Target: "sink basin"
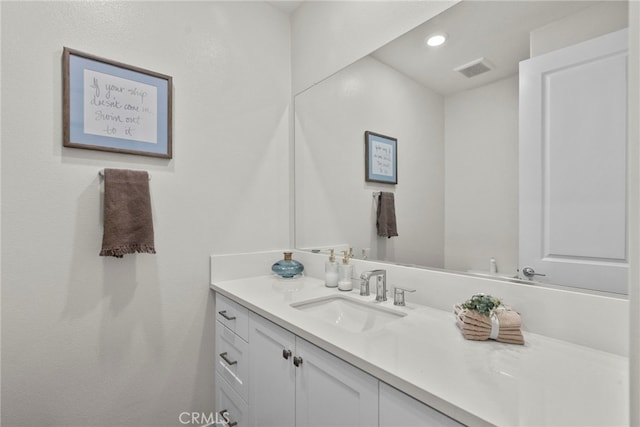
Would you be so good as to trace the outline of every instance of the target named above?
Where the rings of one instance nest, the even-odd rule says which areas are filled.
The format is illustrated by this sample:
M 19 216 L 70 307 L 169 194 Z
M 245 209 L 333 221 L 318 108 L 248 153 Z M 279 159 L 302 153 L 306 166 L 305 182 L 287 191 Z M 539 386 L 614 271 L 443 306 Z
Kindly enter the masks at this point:
M 379 306 L 372 302 L 365 302 L 356 300 L 340 295 L 331 295 L 333 296 L 322 297 L 291 304 L 292 307 L 307 313 L 313 316 L 351 332 L 360 332 L 378 329 L 393 321 L 406 316 L 405 313 Z

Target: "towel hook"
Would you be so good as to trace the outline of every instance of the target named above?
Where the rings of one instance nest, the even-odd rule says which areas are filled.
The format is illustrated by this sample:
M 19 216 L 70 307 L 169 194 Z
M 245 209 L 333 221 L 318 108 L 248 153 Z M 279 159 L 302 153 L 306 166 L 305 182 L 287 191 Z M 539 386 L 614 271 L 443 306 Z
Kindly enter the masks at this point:
M 104 170 L 99 170 L 98 172 L 98 176 L 99 174 L 100 179 L 104 179 Z M 151 174 L 148 173 L 148 180 L 151 181 Z

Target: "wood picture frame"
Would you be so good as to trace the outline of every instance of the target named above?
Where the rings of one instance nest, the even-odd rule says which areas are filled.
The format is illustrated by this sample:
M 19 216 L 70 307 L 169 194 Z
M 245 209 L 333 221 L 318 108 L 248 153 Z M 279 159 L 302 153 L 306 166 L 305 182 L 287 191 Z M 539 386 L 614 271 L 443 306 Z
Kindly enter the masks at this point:
M 397 155 L 397 139 L 395 138 L 365 130 L 365 181 L 392 184 L 398 184 Z
M 63 147 L 69 147 L 140 155 L 171 159 L 172 153 L 172 77 L 156 72 L 110 60 L 64 47 L 63 54 Z

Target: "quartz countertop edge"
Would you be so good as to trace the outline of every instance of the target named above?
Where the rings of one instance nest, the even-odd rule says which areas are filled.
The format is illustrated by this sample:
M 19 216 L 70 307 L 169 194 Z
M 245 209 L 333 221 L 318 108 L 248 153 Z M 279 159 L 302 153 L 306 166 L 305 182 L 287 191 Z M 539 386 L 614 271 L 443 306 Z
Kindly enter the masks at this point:
M 628 407 L 628 396 L 621 391 L 628 389 L 627 358 L 523 331 L 526 343 L 522 346 L 488 341 L 480 342 L 463 340 L 452 313 L 407 302 L 407 307 L 394 307 L 392 301 L 376 303 L 411 314 L 384 326 L 381 330 L 356 333 L 345 331 L 329 323 L 314 318 L 292 307 L 292 303 L 337 294 L 371 302 L 375 297 L 360 297 L 357 291 L 343 292 L 325 287 L 323 281 L 310 277 L 287 279 L 266 275 L 211 283 L 210 288 L 285 329 L 429 406 L 467 425 L 593 425 L 599 409 L 605 412 L 602 425 L 625 425 L 629 413 L 604 417 Z M 570 400 L 568 405 L 557 405 L 556 397 Z

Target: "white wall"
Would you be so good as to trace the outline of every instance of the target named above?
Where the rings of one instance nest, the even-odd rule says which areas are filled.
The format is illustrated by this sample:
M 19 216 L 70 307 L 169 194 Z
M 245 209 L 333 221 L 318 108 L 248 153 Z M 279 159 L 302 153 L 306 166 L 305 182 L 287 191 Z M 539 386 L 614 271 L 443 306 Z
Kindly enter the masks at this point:
M 401 35 L 457 3 L 459 0 L 413 1 L 409 2 L 383 1 L 304 1 L 292 15 L 292 61 L 293 93 L 296 94 L 377 49 L 381 46 Z
M 530 39 L 530 53 L 531 57 L 537 56 L 555 50 L 573 45 L 583 41 L 625 28 L 628 24 L 628 1 L 622 1 L 608 0 L 600 2 L 594 2 L 594 5 L 531 32 Z
M 177 426 L 180 411 L 213 411 L 214 303 L 209 290 L 209 254 L 286 247 L 289 242 L 289 168 L 288 149 L 290 86 L 290 31 L 287 17 L 264 2 L 2 2 L 2 425 L 129 426 Z M 62 85 L 61 58 L 63 45 L 174 76 L 174 157 L 172 161 L 62 147 Z M 121 259 L 98 257 L 102 234 L 100 169 L 107 167 L 146 169 L 152 174 L 151 188 L 157 255 L 128 255 Z
M 516 275 L 518 257 L 518 75 L 474 89 L 460 92 L 445 98 L 445 268 L 457 271 L 478 270 L 488 272 L 490 256 L 496 259 L 499 273 L 505 275 Z
M 630 310 L 630 352 L 630 400 L 631 404 L 630 425 L 636 426 L 640 425 L 640 225 L 638 221 L 640 210 L 640 120 L 637 120 L 640 116 L 640 2 L 629 2 L 629 149 L 629 155 L 630 219 Z
M 443 179 L 444 175 L 443 142 L 443 102 L 442 97 L 371 57 L 366 57 L 296 97 L 296 246 L 306 248 L 332 246 L 348 242 L 359 256 L 362 248 L 371 248 L 371 258 L 438 267 L 443 267 Z M 398 138 L 398 185 L 365 183 L 364 134 L 366 130 Z M 373 191 L 390 191 L 395 193 L 396 216 L 399 236 L 391 239 L 376 237 L 376 205 L 372 196 Z

